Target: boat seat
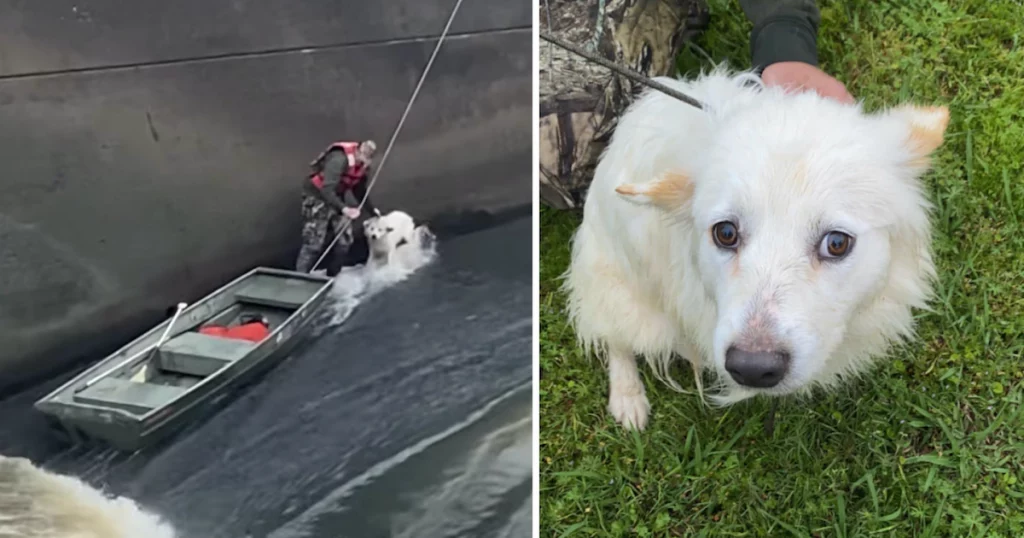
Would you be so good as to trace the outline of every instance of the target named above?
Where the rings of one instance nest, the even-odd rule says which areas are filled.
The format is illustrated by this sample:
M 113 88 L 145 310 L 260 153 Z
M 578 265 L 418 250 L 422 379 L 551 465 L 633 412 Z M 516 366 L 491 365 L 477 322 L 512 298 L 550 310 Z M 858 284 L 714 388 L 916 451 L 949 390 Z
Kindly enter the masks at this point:
M 125 410 L 137 414 L 143 414 L 166 404 L 187 391 L 187 389 L 182 387 L 136 382 L 120 378 L 107 376 L 101 379 L 88 388 L 74 395 L 74 400 L 81 403 Z
M 185 332 L 167 341 L 159 350 L 160 370 L 183 374 L 204 377 L 213 373 L 227 364 L 243 358 L 257 345 L 253 342 L 193 332 Z
M 281 281 L 255 279 L 235 294 L 236 300 L 246 303 L 292 310 L 296 310 L 306 303 L 311 297 L 308 286 L 294 286 L 282 285 Z

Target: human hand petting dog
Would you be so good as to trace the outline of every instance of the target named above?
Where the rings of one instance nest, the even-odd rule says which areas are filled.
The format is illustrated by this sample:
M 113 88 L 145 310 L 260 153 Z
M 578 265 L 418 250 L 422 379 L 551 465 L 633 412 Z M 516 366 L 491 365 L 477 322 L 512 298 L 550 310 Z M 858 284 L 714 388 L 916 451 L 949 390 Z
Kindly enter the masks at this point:
M 823 97 L 835 99 L 845 104 L 853 104 L 855 100 L 843 83 L 827 74 L 819 68 L 807 63 L 795 61 L 773 63 L 763 70 L 761 78 L 767 87 L 776 86 L 785 88 L 791 91 L 799 91 L 809 89 L 814 91 Z

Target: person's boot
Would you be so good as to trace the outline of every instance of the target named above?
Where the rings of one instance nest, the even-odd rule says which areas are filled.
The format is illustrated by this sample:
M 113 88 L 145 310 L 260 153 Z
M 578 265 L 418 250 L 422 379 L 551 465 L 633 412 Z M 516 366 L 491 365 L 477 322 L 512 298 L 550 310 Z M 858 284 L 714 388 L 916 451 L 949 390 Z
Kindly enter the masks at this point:
M 540 198 L 545 204 L 559 209 L 580 208 L 600 155 L 608 141 L 618 117 L 645 86 L 634 82 L 546 41 L 540 41 Z M 676 75 L 676 59 L 683 44 L 699 35 L 708 26 L 709 13 L 705 0 L 626 0 L 622 2 L 591 0 L 539 0 L 541 30 L 651 78 Z

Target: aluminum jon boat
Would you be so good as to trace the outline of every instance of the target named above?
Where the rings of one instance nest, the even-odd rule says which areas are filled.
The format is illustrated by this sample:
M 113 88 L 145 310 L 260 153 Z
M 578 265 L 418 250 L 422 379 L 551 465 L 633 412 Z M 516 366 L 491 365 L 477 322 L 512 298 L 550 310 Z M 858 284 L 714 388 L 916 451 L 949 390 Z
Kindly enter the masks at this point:
M 175 315 L 36 402 L 35 406 L 75 443 L 98 441 L 121 450 L 134 451 L 172 433 L 256 374 L 267 369 L 287 355 L 311 323 L 312 315 L 325 300 L 334 280 L 330 277 L 259 267 L 245 274 L 190 306 L 180 304 Z

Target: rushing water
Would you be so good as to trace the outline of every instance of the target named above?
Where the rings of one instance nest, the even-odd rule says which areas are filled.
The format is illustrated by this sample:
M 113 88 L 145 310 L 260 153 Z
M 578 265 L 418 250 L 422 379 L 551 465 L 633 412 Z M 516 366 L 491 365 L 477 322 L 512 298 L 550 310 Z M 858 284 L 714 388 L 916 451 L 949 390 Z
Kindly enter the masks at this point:
M 411 274 L 371 275 L 352 269 L 340 274 L 333 301 L 310 338 L 295 353 L 212 416 L 193 425 L 166 444 L 128 456 L 109 450 L 64 446 L 50 436 L 30 404 L 53 384 L 0 401 L 0 455 L 29 457 L 36 465 L 0 458 L 0 488 L 8 488 L 8 496 L 0 496 L 0 537 L 21 536 L 10 531 L 17 516 L 54 517 L 51 532 L 26 536 L 127 538 L 360 537 L 513 537 L 531 535 L 531 247 L 529 218 L 498 227 L 441 242 L 436 259 Z M 76 524 L 82 534 L 63 533 L 58 526 Z M 100 491 L 120 499 L 101 498 Z

